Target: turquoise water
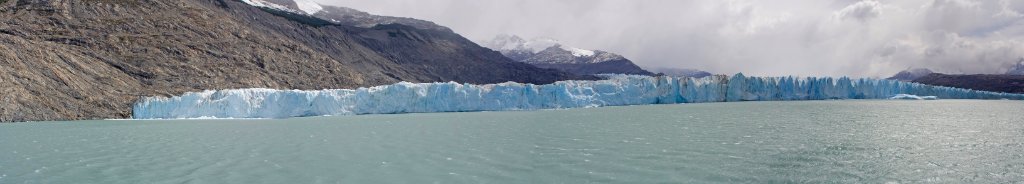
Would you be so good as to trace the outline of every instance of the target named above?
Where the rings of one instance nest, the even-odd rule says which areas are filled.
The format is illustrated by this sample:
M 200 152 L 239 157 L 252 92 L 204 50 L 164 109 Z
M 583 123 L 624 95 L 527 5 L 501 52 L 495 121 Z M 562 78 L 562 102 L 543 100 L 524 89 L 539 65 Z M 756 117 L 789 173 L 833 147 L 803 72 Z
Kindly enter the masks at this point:
M 534 111 L 381 115 L 260 120 L 81 121 L 0 124 L 0 183 L 780 183 L 784 182 L 901 183 L 931 182 L 950 183 L 999 183 L 1024 181 L 1024 101 L 939 100 L 935 101 L 827 101 L 722 103 L 665 105 Z

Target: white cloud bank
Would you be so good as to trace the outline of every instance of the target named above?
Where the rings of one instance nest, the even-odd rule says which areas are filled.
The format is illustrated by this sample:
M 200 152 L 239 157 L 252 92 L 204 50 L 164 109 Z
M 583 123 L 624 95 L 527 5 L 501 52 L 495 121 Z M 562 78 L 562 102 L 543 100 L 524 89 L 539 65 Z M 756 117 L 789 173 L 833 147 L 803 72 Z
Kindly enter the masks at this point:
M 742 72 L 757 75 L 791 75 L 884 77 L 910 67 L 926 67 L 939 72 L 952 73 L 1001 73 L 1024 54 L 1024 0 L 903 0 L 899 1 L 853 0 L 777 0 L 770 1 L 750 0 L 315 0 L 324 4 L 346 6 L 377 14 L 410 17 L 434 21 L 450 27 L 473 40 L 487 40 L 498 34 L 507 33 L 527 37 L 547 37 L 556 38 L 569 45 L 614 52 L 627 56 L 642 66 L 696 68 L 722 73 Z

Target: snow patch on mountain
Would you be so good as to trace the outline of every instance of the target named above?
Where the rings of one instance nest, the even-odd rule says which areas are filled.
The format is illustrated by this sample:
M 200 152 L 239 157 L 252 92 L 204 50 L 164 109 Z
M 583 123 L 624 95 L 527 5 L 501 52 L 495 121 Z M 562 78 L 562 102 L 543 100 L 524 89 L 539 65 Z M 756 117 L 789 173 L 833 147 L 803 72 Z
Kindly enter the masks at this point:
M 317 13 L 325 9 L 317 3 L 313 2 L 309 0 L 295 0 L 293 1 L 297 7 L 298 10 L 291 8 L 286 5 L 272 2 L 265 0 L 240 0 L 243 2 L 250 5 L 254 6 L 267 8 L 295 13 L 312 15 Z
M 313 2 L 309 0 L 295 0 L 295 2 L 300 10 L 301 10 L 311 15 L 316 13 L 324 9 L 324 8 L 317 3 Z
M 299 13 L 283 5 L 273 3 L 262 0 L 243 0 L 241 1 L 252 6 L 268 8 L 278 10 L 297 13 Z
M 580 49 L 580 48 L 569 47 L 568 49 L 574 56 L 579 57 L 591 57 L 595 55 L 595 52 L 591 50 Z

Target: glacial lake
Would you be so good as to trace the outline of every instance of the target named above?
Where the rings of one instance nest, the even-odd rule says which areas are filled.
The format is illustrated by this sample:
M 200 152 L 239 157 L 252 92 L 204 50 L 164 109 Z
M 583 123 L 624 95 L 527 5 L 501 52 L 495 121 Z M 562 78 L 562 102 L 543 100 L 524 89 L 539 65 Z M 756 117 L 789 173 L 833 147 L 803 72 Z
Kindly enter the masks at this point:
M 835 183 L 1003 183 L 1024 181 L 1024 101 L 945 100 L 931 101 L 848 100 L 842 101 L 759 102 L 658 105 L 559 110 L 347 116 L 260 120 L 120 120 L 0 124 L 0 183 L 320 183 Z

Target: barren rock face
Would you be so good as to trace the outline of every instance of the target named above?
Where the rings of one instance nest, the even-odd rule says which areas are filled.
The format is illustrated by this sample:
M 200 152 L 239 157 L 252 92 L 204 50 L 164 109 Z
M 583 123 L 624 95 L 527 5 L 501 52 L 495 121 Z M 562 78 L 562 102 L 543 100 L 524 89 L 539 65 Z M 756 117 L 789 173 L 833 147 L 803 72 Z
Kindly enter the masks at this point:
M 492 83 L 510 81 L 533 83 L 546 83 L 579 77 L 557 71 L 542 69 L 511 61 L 498 53 L 481 47 L 452 32 L 443 30 L 426 30 L 395 24 L 366 28 L 337 24 L 316 24 L 309 22 L 315 18 L 270 11 L 229 0 L 186 0 L 180 1 L 142 0 L 0 0 L 0 122 L 20 121 L 130 118 L 131 106 L 140 96 L 169 95 L 209 89 L 251 88 L 302 89 L 347 88 L 388 84 L 401 81 L 420 82 L 451 81 L 474 83 Z

